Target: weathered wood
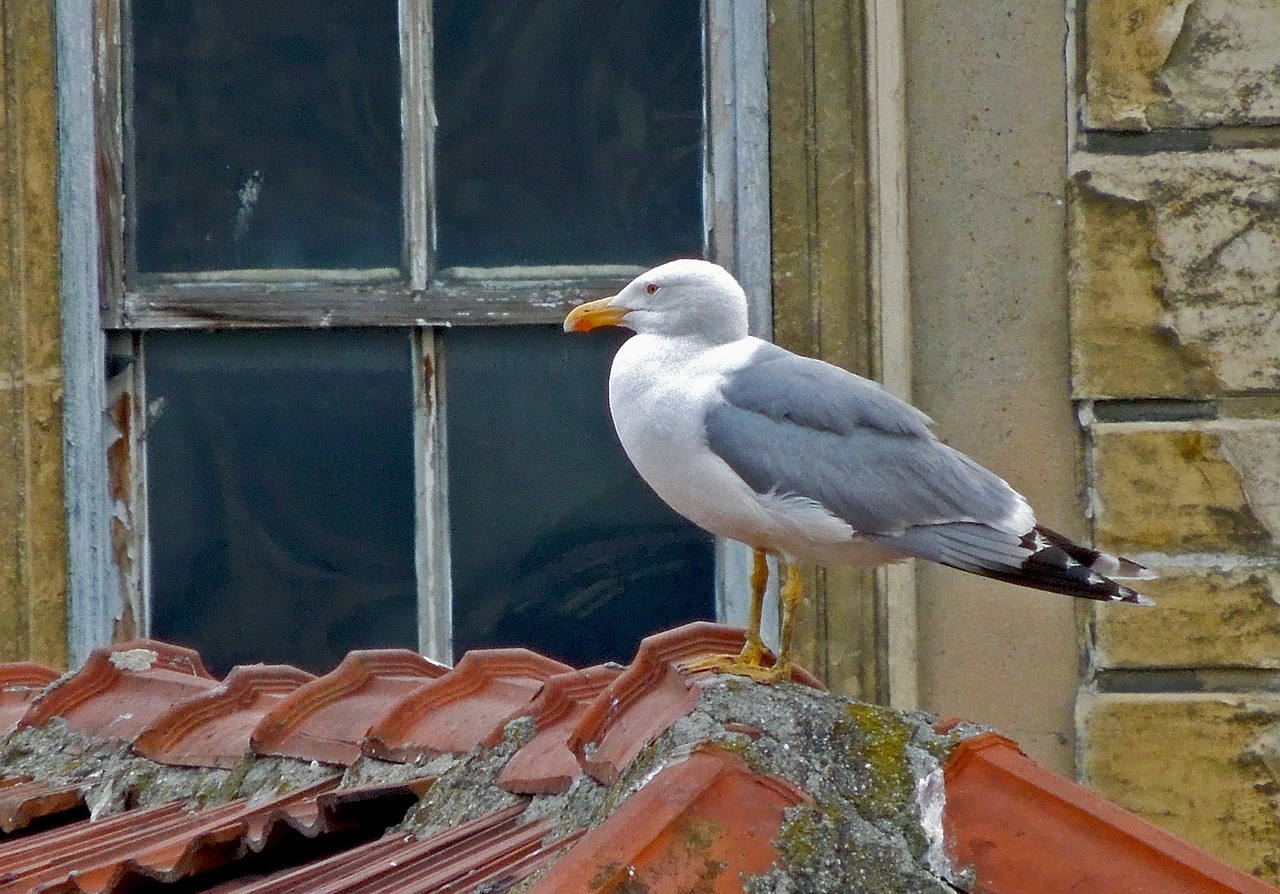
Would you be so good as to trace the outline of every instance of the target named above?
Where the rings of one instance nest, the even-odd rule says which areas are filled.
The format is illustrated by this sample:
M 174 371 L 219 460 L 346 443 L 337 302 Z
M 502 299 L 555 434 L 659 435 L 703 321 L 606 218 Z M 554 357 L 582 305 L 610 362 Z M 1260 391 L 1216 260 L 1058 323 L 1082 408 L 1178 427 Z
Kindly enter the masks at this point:
M 415 505 L 416 527 L 415 560 L 418 594 L 419 650 L 428 657 L 446 664 L 453 664 L 452 571 L 449 518 L 447 453 L 445 449 L 443 367 L 445 352 L 440 351 L 440 329 L 425 329 L 414 333 L 414 424 L 415 454 L 421 460 L 415 463 Z
M 750 332 L 771 339 L 773 326 L 768 133 L 768 57 L 766 0 L 709 0 L 707 7 L 707 64 L 708 198 L 708 257 L 732 269 L 748 296 Z M 742 544 L 721 539 L 717 543 L 717 618 L 726 623 L 745 624 L 748 612 L 749 579 L 753 562 L 752 550 Z M 776 618 L 765 617 L 766 636 L 776 640 Z
M 63 161 L 80 182 L 80 205 L 64 207 L 78 229 L 79 243 L 67 246 L 82 267 L 67 305 L 76 332 L 77 448 L 72 451 L 82 486 L 75 509 L 79 603 L 73 599 L 79 640 L 88 646 L 109 639 L 115 622 L 146 583 L 135 576 L 123 582 L 110 554 L 115 520 L 106 486 L 111 477 L 95 445 L 104 443 L 108 387 L 101 373 L 108 341 L 141 344 L 134 334 L 150 330 L 261 327 L 401 326 L 419 329 L 416 422 L 420 454 L 428 460 L 418 484 L 420 509 L 444 532 L 442 447 L 438 444 L 439 368 L 431 363 L 438 328 L 459 325 L 559 324 L 572 305 L 613 292 L 640 271 L 634 268 L 601 266 L 492 270 L 436 269 L 432 207 L 436 118 L 432 98 L 430 3 L 402 2 L 400 46 L 404 74 L 402 100 L 405 251 L 399 270 L 230 270 L 168 274 L 138 273 L 128 234 L 136 231 L 136 208 L 130 206 L 132 137 L 122 110 L 131 91 L 129 41 L 121 38 L 127 0 L 66 0 L 66 57 L 83 41 L 94 66 L 77 73 L 63 123 L 77 150 Z M 709 0 L 706 15 L 707 103 L 706 186 L 707 252 L 735 269 L 751 294 L 754 331 L 767 335 L 771 327 L 765 0 Z M 421 602 L 424 646 L 443 656 L 447 653 L 447 592 L 440 585 L 441 540 L 420 521 L 420 543 L 436 553 L 430 568 L 420 566 L 420 583 L 438 594 Z M 145 497 L 132 496 L 137 511 L 145 510 Z M 88 83 L 94 90 L 82 96 L 74 88 Z M 130 468 L 129 481 L 141 481 L 138 468 Z M 145 533 L 136 546 L 145 554 Z
M 411 326 L 558 324 L 575 304 L 615 292 L 629 280 L 625 278 L 586 279 L 582 281 L 440 283 L 421 290 L 399 287 L 288 286 L 265 283 L 258 285 L 205 283 L 156 287 L 124 294 L 118 325 L 124 328 L 159 329 L 289 326 L 312 327 L 349 326 Z
M 770 5 L 770 64 L 772 191 L 774 238 L 774 326 L 776 340 L 786 347 L 868 376 L 877 372 L 877 313 L 870 284 L 868 183 L 869 169 L 863 8 L 860 0 L 778 0 Z M 869 700 L 887 700 L 887 632 L 882 594 L 875 572 L 849 568 L 809 571 L 810 598 L 799 622 L 800 661 L 820 675 L 832 689 Z
M 434 155 L 436 120 L 433 104 L 433 74 L 431 70 L 431 4 L 401 4 L 401 53 L 404 71 L 402 78 L 402 110 L 403 148 L 402 199 L 405 217 L 405 266 L 408 272 L 410 285 L 419 289 L 425 287 L 434 264 L 434 217 L 430 198 L 434 193 Z
M 106 346 L 100 304 L 102 222 L 97 195 L 99 185 L 96 134 L 95 64 L 105 44 L 94 40 L 98 7 L 92 0 L 59 0 L 57 6 L 59 152 L 58 156 L 59 214 L 61 225 L 64 412 L 68 540 L 67 657 L 72 668 L 80 665 L 95 646 L 110 641 L 114 619 L 120 616 L 119 580 L 109 549 L 112 519 L 106 459 L 105 364 Z

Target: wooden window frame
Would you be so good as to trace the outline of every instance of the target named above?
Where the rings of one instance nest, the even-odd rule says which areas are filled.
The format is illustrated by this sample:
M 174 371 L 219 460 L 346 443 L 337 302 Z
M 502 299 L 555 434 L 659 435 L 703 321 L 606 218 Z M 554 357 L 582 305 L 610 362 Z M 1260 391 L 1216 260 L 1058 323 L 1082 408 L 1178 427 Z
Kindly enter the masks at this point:
M 432 171 L 429 5 L 401 0 L 401 52 L 405 89 L 402 111 L 407 266 L 396 277 L 265 271 L 132 278 L 126 273 L 125 128 L 123 113 L 127 48 L 122 38 L 122 0 L 64 0 L 57 5 L 62 243 L 62 278 L 69 553 L 68 631 L 70 664 L 77 667 L 97 645 L 144 633 L 148 630 L 145 465 L 146 398 L 141 333 L 149 330 L 263 327 L 394 326 L 413 330 L 419 647 L 428 656 L 450 660 L 450 595 L 441 355 L 437 343 L 442 326 L 557 323 L 572 305 L 621 286 L 637 270 L 603 267 L 432 271 L 429 201 Z M 707 255 L 738 273 L 752 298 L 752 331 L 768 338 L 771 318 L 765 0 L 704 0 L 704 28 L 706 151 L 704 198 Z M 717 614 L 724 621 L 745 617 L 745 567 L 732 548 L 718 549 Z
M 909 399 L 911 391 L 910 301 L 908 267 L 903 0 L 773 0 L 769 9 L 771 144 L 775 333 L 778 344 L 879 380 L 892 392 Z M 916 595 L 913 563 L 907 562 L 869 570 L 848 567 L 808 570 L 807 602 L 797 619 L 798 659 L 834 689 L 865 700 L 909 708 L 916 706 Z

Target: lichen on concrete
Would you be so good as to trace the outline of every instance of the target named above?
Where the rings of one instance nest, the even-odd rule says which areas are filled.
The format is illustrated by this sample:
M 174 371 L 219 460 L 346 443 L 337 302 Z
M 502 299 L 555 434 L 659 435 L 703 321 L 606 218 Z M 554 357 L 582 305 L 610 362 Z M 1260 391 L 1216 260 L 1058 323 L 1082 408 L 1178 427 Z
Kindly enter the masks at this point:
M 70 730 L 60 717 L 44 725 L 16 730 L 5 739 L 0 754 L 0 763 L 8 777 L 26 776 L 50 784 L 79 784 L 92 818 L 96 818 L 122 811 L 128 806 L 149 806 L 174 801 L 187 801 L 196 806 L 225 799 L 224 791 L 230 777 L 226 770 L 170 767 L 152 762 L 133 753 L 125 742 L 105 741 Z
M 817 894 L 840 892 L 939 892 L 952 890 L 948 880 L 958 875 L 949 868 L 929 865 L 939 852 L 925 830 L 915 794 L 920 780 L 937 770 L 960 736 L 935 734 L 926 715 L 904 713 L 789 684 L 766 687 L 727 677 L 707 687 L 693 716 L 705 714 L 721 725 L 751 724 L 764 731 L 741 752 L 744 759 L 754 770 L 783 778 L 809 793 L 814 803 L 791 808 L 777 843 L 783 860 L 749 888 L 754 894 L 777 891 Z M 682 720 L 669 733 L 679 737 Z
M 750 894 L 918 894 L 953 891 L 952 880 L 963 882 L 966 876 L 952 868 L 942 854 L 935 803 L 931 804 L 928 831 L 919 792 L 927 787 L 935 799 L 941 795 L 940 768 L 955 743 L 981 730 L 972 726 L 943 735 L 935 734 L 925 714 L 907 714 L 790 684 L 762 686 L 737 677 L 720 677 L 704 687 L 696 709 L 677 721 L 628 765 L 617 783 L 607 787 L 583 777 L 564 795 L 534 798 L 525 815 L 547 818 L 556 825 L 556 837 L 597 825 L 631 794 L 701 743 L 710 743 L 739 755 L 755 772 L 782 778 L 808 793 L 814 802 L 790 808 L 776 842 L 781 862 L 745 884 Z
M 500 742 L 492 749 L 478 748 L 453 762 L 434 782 L 415 807 L 411 808 L 399 828 L 421 838 L 522 802 L 522 798 L 504 791 L 496 785 L 497 776 L 516 751 L 533 737 L 535 730 L 533 722 L 526 717 L 508 723 Z
M 114 814 L 130 807 L 145 807 L 180 801 L 198 809 L 245 797 L 257 803 L 339 775 L 338 768 L 294 760 L 247 756 L 233 769 L 178 767 L 154 762 L 133 752 L 127 742 L 97 739 L 70 729 L 62 718 L 55 718 L 43 726 L 18 729 L 7 736 L 0 747 L 0 762 L 6 777 L 27 777 L 50 784 L 78 784 L 93 818 Z

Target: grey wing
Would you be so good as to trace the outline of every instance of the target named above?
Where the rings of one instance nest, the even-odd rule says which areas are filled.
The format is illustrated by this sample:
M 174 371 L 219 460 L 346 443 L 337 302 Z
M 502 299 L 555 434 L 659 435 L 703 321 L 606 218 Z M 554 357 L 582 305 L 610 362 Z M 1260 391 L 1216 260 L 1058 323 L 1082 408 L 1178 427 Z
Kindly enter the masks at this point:
M 771 419 L 784 420 L 815 430 L 846 434 L 866 425 L 885 432 L 930 438 L 932 420 L 920 410 L 890 394 L 874 382 L 822 361 L 799 356 L 770 343 L 761 341 L 748 366 L 728 376 L 722 386 L 724 397 L 730 404 L 759 413 Z
M 871 382 L 824 363 L 799 357 L 774 346 L 755 362 L 727 376 L 722 386 L 723 402 L 711 407 L 706 419 L 709 447 L 758 493 L 792 494 L 812 499 L 865 535 L 898 535 L 913 527 L 965 521 L 1008 528 L 1010 517 L 1032 517 L 1021 497 L 1000 478 L 934 438 L 928 427 L 928 417 Z
M 721 390 L 724 401 L 713 405 L 705 418 L 709 447 L 757 492 L 800 496 L 813 500 L 844 521 L 865 538 L 901 552 L 1009 582 L 1096 600 L 1146 602 L 1144 596 L 1104 575 L 1147 576 L 1138 564 L 1082 547 L 1037 524 L 1027 502 L 1001 478 L 933 437 L 926 416 L 868 381 L 818 361 L 801 358 L 772 346 L 757 361 L 727 376 Z

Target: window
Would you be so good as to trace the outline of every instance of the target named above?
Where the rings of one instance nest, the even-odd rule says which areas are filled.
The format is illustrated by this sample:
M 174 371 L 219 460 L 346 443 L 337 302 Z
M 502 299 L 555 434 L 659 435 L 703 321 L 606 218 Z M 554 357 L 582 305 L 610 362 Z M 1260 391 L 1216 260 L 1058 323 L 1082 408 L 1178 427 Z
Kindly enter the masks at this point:
M 605 409 L 606 370 L 618 339 L 565 339 L 556 326 L 569 305 L 618 287 L 638 271 L 675 255 L 710 255 L 733 266 L 745 220 L 767 221 L 767 209 L 738 200 L 759 184 L 766 143 L 759 122 L 763 79 L 763 4 L 662 0 L 623 4 L 449 0 L 288 0 L 99 0 L 98 26 L 118 29 L 122 42 L 95 41 L 99 85 L 95 153 L 101 168 L 100 305 L 107 380 L 101 386 L 114 428 L 107 464 L 110 521 L 73 526 L 73 539 L 111 538 L 122 636 L 133 629 L 196 645 L 219 670 L 241 661 L 277 660 L 325 670 L 351 648 L 405 644 L 446 660 L 470 647 L 525 644 L 576 663 L 628 658 L 642 634 L 716 611 L 712 541 L 667 511 L 635 476 L 616 447 Z M 102 612 L 90 605 L 94 568 L 73 569 L 73 623 L 102 639 Z

